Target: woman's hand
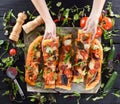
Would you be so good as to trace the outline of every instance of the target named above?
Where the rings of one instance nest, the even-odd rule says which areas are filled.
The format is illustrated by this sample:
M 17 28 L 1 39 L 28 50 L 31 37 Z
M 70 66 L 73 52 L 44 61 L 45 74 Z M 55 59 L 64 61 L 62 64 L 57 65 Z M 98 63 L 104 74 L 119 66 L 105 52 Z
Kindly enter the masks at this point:
M 106 0 L 94 0 L 93 3 L 92 9 L 89 17 L 87 21 L 86 20 L 86 25 L 84 29 L 83 30 L 87 33 L 91 32 L 93 34 L 92 39 L 93 40 L 95 36 L 96 33 L 99 20 L 99 18 L 101 14 L 104 4 Z
M 99 23 L 99 18 L 98 18 L 94 16 L 91 16 L 87 19 L 85 27 L 83 29 L 84 32 L 87 33 L 92 33 L 92 40 L 93 40 L 97 31 L 98 21 Z
M 45 23 L 45 31 L 43 40 L 46 39 L 50 38 L 55 39 L 56 37 L 56 26 L 53 20 L 52 19 L 51 15 L 50 14 L 46 3 L 45 0 L 31 0 L 34 5 L 35 6 L 37 10 L 40 14 Z
M 56 38 L 56 26 L 54 22 L 52 20 L 50 23 L 46 23 L 45 26 L 45 31 L 43 39 L 48 39 L 52 38 L 54 41 Z

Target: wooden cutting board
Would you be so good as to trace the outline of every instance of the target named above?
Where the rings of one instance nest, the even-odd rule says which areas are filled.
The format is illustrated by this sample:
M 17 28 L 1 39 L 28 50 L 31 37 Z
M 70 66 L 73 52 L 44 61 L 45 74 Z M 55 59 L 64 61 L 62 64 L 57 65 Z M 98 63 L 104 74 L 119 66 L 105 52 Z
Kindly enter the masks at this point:
M 56 92 L 65 93 L 71 93 L 75 92 L 82 93 L 97 93 L 98 89 L 99 90 L 101 84 L 101 80 L 100 82 L 94 89 L 90 90 L 85 90 L 85 88 L 84 83 L 78 83 L 80 84 L 73 83 L 72 85 L 72 89 L 70 91 L 56 88 L 57 89 L 51 90 L 53 89 L 44 89 L 37 87 L 35 87 L 27 85 L 27 91 L 30 92 L 35 92 L 50 93 L 58 93 Z M 24 42 L 26 47 L 28 48 L 30 43 L 34 40 L 37 36 L 45 34 L 44 33 L 44 27 L 39 27 L 37 28 L 33 31 L 31 33 L 27 34 L 24 32 Z M 73 40 L 77 37 L 78 28 L 76 27 L 57 27 L 57 34 L 59 34 L 59 36 L 70 34 L 72 34 Z M 26 53 L 28 52 L 25 52 L 25 56 L 26 58 Z

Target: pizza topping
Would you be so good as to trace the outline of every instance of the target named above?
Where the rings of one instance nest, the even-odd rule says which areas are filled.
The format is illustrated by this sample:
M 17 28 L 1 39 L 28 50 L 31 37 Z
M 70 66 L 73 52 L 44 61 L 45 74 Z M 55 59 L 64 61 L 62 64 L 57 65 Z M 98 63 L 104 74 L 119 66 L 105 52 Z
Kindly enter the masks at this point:
M 93 54 L 93 58 L 97 60 L 100 58 L 100 53 L 98 52 L 94 53 Z
M 67 68 L 71 68 L 72 66 L 70 62 L 68 62 L 66 63 L 67 67 Z
M 72 71 L 68 69 L 67 69 L 63 71 L 65 72 L 63 73 L 68 77 L 66 78 L 71 78 L 72 76 Z
M 95 62 L 94 59 L 91 59 L 89 63 L 89 67 L 90 69 L 94 69 Z
M 53 48 L 48 46 L 46 48 L 46 53 L 50 54 L 53 53 Z
M 62 70 L 65 70 L 68 66 L 67 65 L 63 65 L 59 68 Z
M 83 41 L 87 41 L 88 39 L 88 35 L 83 35 L 82 38 Z
M 70 51 L 72 47 L 69 45 L 67 46 L 62 46 L 62 49 L 65 49 L 61 51 L 63 51 L 63 53 Z
M 87 60 L 88 58 L 88 54 L 86 50 L 81 50 L 80 53 L 83 57 L 84 60 Z
M 49 62 L 56 60 L 57 59 L 55 55 L 53 55 L 49 57 L 45 60 L 47 61 L 51 61 Z
M 72 66 L 79 66 L 87 64 L 86 63 L 86 62 L 81 60 L 80 58 L 77 63 Z
M 84 44 L 84 47 L 86 50 L 90 48 L 90 45 L 88 44 Z
M 68 39 L 64 41 L 64 45 L 66 46 L 71 45 L 72 40 L 70 39 Z
M 41 52 L 39 51 L 36 52 L 36 56 L 38 59 L 41 55 Z
M 64 74 L 62 74 L 61 77 L 62 84 L 67 85 L 68 83 L 68 79 L 66 75 Z
M 84 45 L 81 41 L 77 41 L 77 45 L 79 49 L 84 50 Z
M 74 75 L 78 76 L 79 74 L 78 70 L 74 69 Z
M 79 51 L 78 50 L 78 54 L 76 55 L 78 55 L 78 59 L 83 59 L 83 56 L 81 55 Z
M 95 50 L 99 49 L 99 46 L 98 45 L 94 45 L 93 48 L 93 50 Z
M 38 52 L 38 46 L 40 46 L 36 43 L 33 48 L 34 48 L 35 53 L 37 50 Z
M 69 52 L 66 54 L 65 53 L 65 57 L 64 59 L 65 65 L 69 60 L 70 62 L 71 55 L 71 51 Z
M 89 81 L 87 84 L 89 85 L 90 84 L 95 80 L 98 74 L 98 73 L 97 71 L 94 75 L 93 73 L 93 76 Z

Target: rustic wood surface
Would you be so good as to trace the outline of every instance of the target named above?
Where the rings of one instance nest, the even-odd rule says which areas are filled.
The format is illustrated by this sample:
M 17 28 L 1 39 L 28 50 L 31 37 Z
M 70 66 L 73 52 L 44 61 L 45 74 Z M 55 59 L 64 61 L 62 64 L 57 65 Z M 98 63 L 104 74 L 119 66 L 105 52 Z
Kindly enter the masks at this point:
M 3 24 L 2 26 L 3 21 L 3 17 L 4 13 L 8 11 L 9 9 L 13 9 L 13 10 L 16 15 L 21 11 L 25 11 L 29 10 L 32 11 L 35 9 L 30 0 L 0 0 L 0 39 L 2 39 L 6 40 L 7 38 L 8 37 L 4 35 Z M 112 95 L 111 93 L 115 91 L 116 89 L 120 89 L 120 64 L 118 65 L 114 65 L 114 69 L 118 71 L 118 77 L 111 91 L 103 100 L 99 100 L 95 102 L 91 101 L 86 101 L 85 98 L 90 95 L 88 94 L 82 94 L 81 97 L 80 104 L 120 104 L 120 98 L 118 98 Z M 1 96 L 1 94 L 9 88 L 7 85 L 7 84 L 1 82 L 6 75 L 5 73 L 1 72 L 0 73 L 0 104 L 18 104 L 16 103 L 10 102 L 9 96 Z M 71 5 L 75 4 L 80 7 L 85 5 L 88 4 L 92 4 L 92 1 L 94 0 L 64 0 L 64 4 L 66 8 L 70 8 L 71 6 Z M 57 103 L 55 104 L 76 104 L 76 99 L 75 97 L 70 99 L 63 99 L 64 94 L 54 94 L 57 100 Z M 120 14 L 120 0 L 106 0 L 106 2 L 111 1 L 113 5 L 113 11 L 116 13 Z M 116 55 L 116 54 L 120 53 L 120 37 L 115 37 L 114 39 L 115 49 L 116 47 L 115 57 Z M 17 65 L 21 66 L 21 69 L 24 69 L 24 65 L 23 67 L 25 60 L 24 62 L 24 57 L 25 56 L 21 57 L 19 61 L 20 61 Z M 24 89 L 25 96 L 29 96 L 29 94 L 26 90 L 26 85 L 25 83 L 21 83 L 19 82 L 23 90 Z M 120 19 L 116 19 L 115 27 L 113 28 L 120 30 Z M 24 104 L 34 104 L 30 102 L 28 98 L 21 103 Z M 61 0 L 54 0 L 55 2 L 59 1 L 63 1 Z M 51 5 L 54 7 L 55 5 L 56 4 Z M 57 12 L 57 10 L 55 9 L 53 10 Z M 94 95 L 98 95 L 100 94 L 96 94 Z M 104 80 L 106 79 L 101 79 Z M 1 49 L 0 51 L 2 51 Z M 47 102 L 46 104 L 48 104 Z M 119 33 L 120 35 L 120 32 Z

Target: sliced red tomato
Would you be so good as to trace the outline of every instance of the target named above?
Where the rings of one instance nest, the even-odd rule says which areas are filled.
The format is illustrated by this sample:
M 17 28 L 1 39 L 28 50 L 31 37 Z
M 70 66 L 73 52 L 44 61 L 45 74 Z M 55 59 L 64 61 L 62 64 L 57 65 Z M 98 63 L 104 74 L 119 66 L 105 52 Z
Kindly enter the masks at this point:
M 68 78 L 72 77 L 72 71 L 68 69 L 66 69 L 65 68 L 64 73 Z
M 96 73 L 98 71 L 95 69 L 90 69 L 89 71 L 92 75 Z
M 47 74 L 45 79 L 47 83 L 48 82 L 49 84 L 49 81 L 53 81 L 54 79 L 54 73 L 52 72 L 51 71 L 48 75 Z
M 110 30 L 112 28 L 113 24 L 112 19 L 108 17 L 104 17 L 102 20 L 100 25 L 106 30 Z
M 95 37 L 96 38 L 100 38 L 98 37 L 102 36 L 103 31 L 102 30 L 100 27 L 97 27 L 97 31 Z

